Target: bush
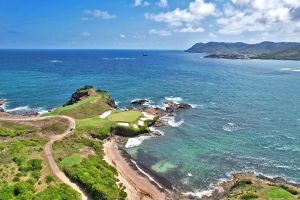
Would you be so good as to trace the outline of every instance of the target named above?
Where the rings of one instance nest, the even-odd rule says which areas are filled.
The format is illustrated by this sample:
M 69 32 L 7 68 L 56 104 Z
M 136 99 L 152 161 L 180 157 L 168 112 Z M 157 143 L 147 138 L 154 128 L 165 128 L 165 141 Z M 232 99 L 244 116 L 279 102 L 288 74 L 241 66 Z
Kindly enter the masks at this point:
M 245 179 L 241 179 L 240 181 L 239 179 L 238 185 L 242 187 L 246 186 L 247 185 L 251 185 L 252 184 L 251 180 Z
M 27 163 L 22 163 L 20 168 L 22 172 L 23 171 L 26 172 L 30 171 L 41 170 L 42 168 L 42 160 L 38 159 L 32 159 L 26 162 Z
M 245 200 L 249 200 L 258 198 L 258 195 L 252 193 L 248 193 L 243 195 L 242 194 L 241 199 Z
M 46 189 L 39 193 L 34 196 L 33 200 L 73 200 L 81 200 L 81 195 L 75 191 L 70 187 L 64 184 L 58 184 L 60 185 L 50 186 L 46 188 Z
M 281 185 L 279 186 L 288 192 L 294 195 L 297 195 L 298 193 L 298 191 L 294 190 L 296 189 L 291 188 L 286 185 Z
M 51 183 L 53 180 L 54 182 L 54 180 L 53 176 L 49 175 L 48 176 L 47 175 L 45 179 L 47 184 Z

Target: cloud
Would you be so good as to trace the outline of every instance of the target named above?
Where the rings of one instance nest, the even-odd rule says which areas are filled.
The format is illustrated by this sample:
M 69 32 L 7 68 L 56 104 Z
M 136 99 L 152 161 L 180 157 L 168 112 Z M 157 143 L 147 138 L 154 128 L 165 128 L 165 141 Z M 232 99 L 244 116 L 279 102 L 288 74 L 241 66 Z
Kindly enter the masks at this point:
M 151 29 L 150 31 L 149 29 L 149 34 L 154 35 L 165 36 L 163 37 L 167 36 L 171 36 L 172 34 L 170 31 L 164 30 Z
M 199 27 L 199 25 L 204 18 L 208 16 L 213 16 L 217 14 L 217 12 L 215 4 L 211 3 L 207 3 L 203 0 L 194 0 L 193 2 L 189 3 L 188 7 L 184 9 L 176 8 L 175 10 L 167 12 L 163 12 L 158 14 L 148 13 L 145 14 L 145 18 L 151 20 L 158 22 L 165 23 L 170 27 L 172 28 L 172 31 L 177 32 L 203 32 L 204 30 L 205 29 Z
M 168 5 L 168 0 L 160 0 L 157 4 L 158 6 L 163 7 L 167 7 Z
M 173 32 L 189 33 L 191 33 L 204 32 L 204 29 L 201 27 L 196 28 L 190 27 L 183 27 L 185 28 L 178 29 Z
M 85 16 L 80 19 L 84 21 L 98 18 L 106 20 L 116 18 L 116 16 L 111 14 L 107 11 L 100 10 L 96 9 L 90 10 L 89 9 L 84 11 Z
M 88 37 L 92 35 L 88 32 L 82 32 L 80 35 L 83 37 Z
M 118 35 L 121 37 L 119 38 L 125 38 L 127 37 L 123 34 Z
M 270 35 L 277 35 L 294 36 L 300 33 L 300 14 L 298 13 L 300 10 L 300 1 L 298 0 L 233 0 L 223 8 L 222 16 L 218 20 L 217 18 L 217 23 L 220 27 L 219 33 L 223 34 L 232 35 L 238 35 L 251 32 L 256 33 L 265 33 L 261 36 Z
M 145 7 L 150 5 L 151 4 L 147 1 L 141 0 L 135 0 L 134 5 L 135 6 L 144 6 Z

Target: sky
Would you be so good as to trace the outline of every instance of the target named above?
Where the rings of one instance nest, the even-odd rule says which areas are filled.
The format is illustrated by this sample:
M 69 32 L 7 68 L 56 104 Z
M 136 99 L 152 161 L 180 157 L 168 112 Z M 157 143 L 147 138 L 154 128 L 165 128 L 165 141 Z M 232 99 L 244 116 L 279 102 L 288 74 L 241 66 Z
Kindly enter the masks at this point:
M 0 48 L 39 48 L 114 49 L 186 49 L 195 43 L 214 41 L 255 43 L 265 41 L 300 41 L 300 0 L 0 0 Z

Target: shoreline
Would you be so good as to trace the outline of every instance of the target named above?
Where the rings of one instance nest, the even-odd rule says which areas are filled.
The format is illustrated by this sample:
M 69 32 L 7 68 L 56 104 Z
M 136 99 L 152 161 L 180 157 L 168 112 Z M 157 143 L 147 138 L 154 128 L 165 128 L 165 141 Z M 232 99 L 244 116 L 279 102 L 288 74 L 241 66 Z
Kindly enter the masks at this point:
M 119 182 L 123 184 L 126 187 L 127 197 L 128 200 L 158 200 L 169 199 L 167 191 L 162 187 L 158 187 L 160 186 L 154 184 L 160 184 L 155 181 L 150 179 L 146 174 L 142 174 L 142 172 L 137 169 L 134 169 L 134 163 L 129 163 L 128 159 L 123 155 L 122 156 L 122 151 L 118 149 L 117 144 L 114 138 L 110 138 L 112 139 L 105 141 L 103 145 L 104 149 L 104 160 L 111 165 L 115 167 L 118 172 L 118 176 Z

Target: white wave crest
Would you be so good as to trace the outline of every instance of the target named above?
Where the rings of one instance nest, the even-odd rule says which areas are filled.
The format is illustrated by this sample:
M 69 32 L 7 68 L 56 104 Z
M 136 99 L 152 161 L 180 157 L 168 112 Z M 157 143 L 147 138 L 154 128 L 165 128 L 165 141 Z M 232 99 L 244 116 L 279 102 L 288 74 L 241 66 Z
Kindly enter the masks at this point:
M 238 131 L 236 130 L 241 130 L 242 128 L 236 124 L 232 122 L 228 123 L 227 124 L 223 126 L 223 130 L 229 132 Z
M 141 145 L 143 141 L 151 138 L 153 136 L 138 136 L 140 137 L 130 138 L 129 138 L 125 146 L 125 148 L 132 148 L 140 145 L 140 143 Z
M 162 120 L 167 121 L 168 124 L 173 127 L 178 127 L 184 123 L 184 120 L 181 120 L 177 122 L 175 121 L 175 117 L 173 116 L 165 116 L 161 118 Z
M 52 60 L 49 62 L 54 63 L 62 63 L 62 61 L 60 60 Z
M 177 102 L 181 102 L 183 99 L 180 97 L 175 97 L 171 96 L 169 97 L 165 97 L 165 100 L 172 101 L 176 103 Z
M 160 134 L 162 136 L 166 134 L 162 131 L 157 129 L 156 129 L 153 127 L 149 127 L 149 129 L 151 132 Z
M 287 71 L 296 72 L 300 72 L 300 68 L 281 68 L 280 71 Z

